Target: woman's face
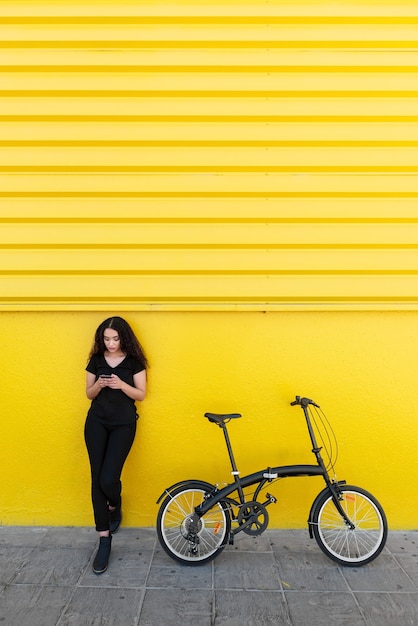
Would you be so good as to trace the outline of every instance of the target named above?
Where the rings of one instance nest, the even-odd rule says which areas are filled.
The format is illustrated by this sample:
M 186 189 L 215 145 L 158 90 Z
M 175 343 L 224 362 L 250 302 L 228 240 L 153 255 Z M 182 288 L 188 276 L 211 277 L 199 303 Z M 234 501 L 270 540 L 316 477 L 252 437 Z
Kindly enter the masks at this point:
M 104 343 L 106 348 L 108 352 L 112 353 L 116 353 L 120 351 L 120 342 L 119 333 L 113 329 L 105 329 L 103 339 L 104 337 Z

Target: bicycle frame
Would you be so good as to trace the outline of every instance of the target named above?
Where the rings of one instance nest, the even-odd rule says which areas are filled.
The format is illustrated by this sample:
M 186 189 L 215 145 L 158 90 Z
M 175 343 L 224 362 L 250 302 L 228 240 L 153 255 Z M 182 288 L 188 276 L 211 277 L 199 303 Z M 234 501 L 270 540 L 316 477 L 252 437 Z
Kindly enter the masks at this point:
M 345 480 L 336 482 L 330 479 L 325 465 L 320 453 L 321 449 L 318 445 L 309 414 L 308 408 L 309 404 L 317 405 L 307 398 L 297 397 L 293 405 L 298 404 L 302 407 L 312 445 L 312 449 L 318 464 L 301 464 L 271 467 L 240 478 L 233 452 L 226 424 L 224 420 L 217 423 L 223 431 L 234 478 L 233 482 L 220 489 L 212 490 L 203 503 L 196 507 L 193 517 L 195 522 L 209 511 L 215 505 L 222 501 L 228 501 L 235 506 L 239 506 L 245 503 L 243 489 L 258 483 L 254 496 L 255 501 L 260 492 L 268 483 L 280 478 L 310 476 L 322 476 L 326 484 L 325 489 L 330 491 L 335 506 L 349 528 L 354 528 L 354 524 L 348 518 L 340 504 L 340 497 L 338 489 L 338 484 L 344 484 Z M 235 491 L 239 494 L 239 503 L 229 498 Z M 268 498 L 266 505 L 276 501 L 274 497 L 267 494 Z M 311 533 L 311 527 L 312 507 L 308 522 Z M 235 534 L 243 528 L 239 527 L 231 533 Z

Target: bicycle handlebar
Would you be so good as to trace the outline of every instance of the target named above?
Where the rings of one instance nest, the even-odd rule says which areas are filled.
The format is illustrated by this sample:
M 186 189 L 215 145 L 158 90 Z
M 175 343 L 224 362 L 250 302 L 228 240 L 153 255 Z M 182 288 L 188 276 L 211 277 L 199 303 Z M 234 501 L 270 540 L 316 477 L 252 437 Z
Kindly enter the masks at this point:
M 308 398 L 304 397 L 296 396 L 296 397 L 295 401 L 291 402 L 290 405 L 293 406 L 299 405 L 303 408 L 305 408 L 310 404 L 318 408 L 320 408 L 318 404 L 317 404 L 312 400 Z

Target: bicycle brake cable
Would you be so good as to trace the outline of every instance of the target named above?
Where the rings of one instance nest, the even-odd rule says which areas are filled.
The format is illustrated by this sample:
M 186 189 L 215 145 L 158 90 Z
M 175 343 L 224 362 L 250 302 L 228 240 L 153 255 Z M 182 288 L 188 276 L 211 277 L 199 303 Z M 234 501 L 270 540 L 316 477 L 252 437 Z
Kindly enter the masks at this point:
M 311 417 L 313 421 L 319 438 L 325 451 L 328 460 L 326 468 L 328 470 L 332 469 L 335 474 L 335 466 L 338 459 L 339 450 L 338 449 L 338 442 L 334 431 L 330 422 L 324 412 L 320 407 L 315 407 L 314 409 L 310 408 Z

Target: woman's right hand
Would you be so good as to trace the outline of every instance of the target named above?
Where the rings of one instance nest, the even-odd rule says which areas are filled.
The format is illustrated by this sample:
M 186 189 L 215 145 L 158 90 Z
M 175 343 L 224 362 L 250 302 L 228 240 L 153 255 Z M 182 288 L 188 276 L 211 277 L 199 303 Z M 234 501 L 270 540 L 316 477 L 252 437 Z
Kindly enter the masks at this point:
M 86 394 L 88 399 L 92 400 L 99 395 L 102 388 L 106 384 L 102 385 L 101 379 L 99 377 L 96 381 L 96 376 L 89 372 L 87 372 L 86 381 Z

